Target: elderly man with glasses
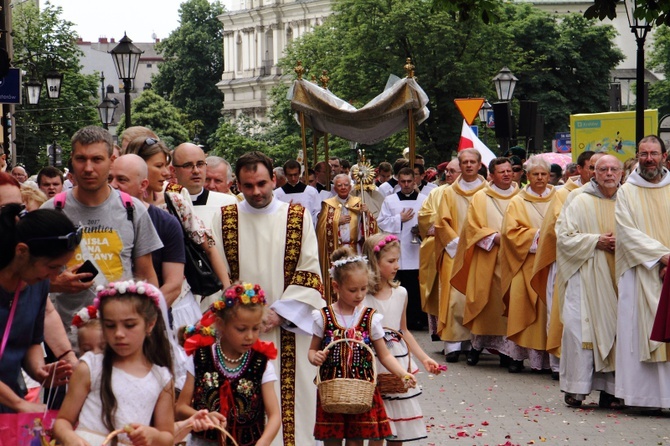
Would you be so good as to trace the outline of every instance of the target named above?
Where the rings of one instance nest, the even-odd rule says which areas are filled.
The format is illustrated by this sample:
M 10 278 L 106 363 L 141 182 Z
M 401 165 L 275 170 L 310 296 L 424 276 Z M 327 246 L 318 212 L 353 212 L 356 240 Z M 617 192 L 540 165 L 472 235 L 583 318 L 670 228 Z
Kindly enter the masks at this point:
M 183 143 L 176 147 L 173 153 L 171 170 L 178 183 L 167 186 L 169 190 L 175 192 L 188 193 L 192 202 L 195 214 L 203 221 L 207 229 L 211 229 L 213 215 L 223 206 L 238 202 L 233 196 L 219 192 L 211 191 L 205 188 L 207 169 L 206 155 L 200 146 L 190 143 Z

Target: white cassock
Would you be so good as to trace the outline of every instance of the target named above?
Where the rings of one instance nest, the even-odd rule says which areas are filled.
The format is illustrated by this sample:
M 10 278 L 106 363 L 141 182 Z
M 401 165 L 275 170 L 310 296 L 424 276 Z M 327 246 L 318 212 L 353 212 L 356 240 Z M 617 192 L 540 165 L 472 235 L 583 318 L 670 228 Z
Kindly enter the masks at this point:
M 617 330 L 615 396 L 623 399 L 626 405 L 633 406 L 664 408 L 670 407 L 670 365 L 667 361 L 666 344 L 649 340 L 663 284 L 659 278 L 660 265 L 659 259 L 670 252 L 670 235 L 667 224 L 667 217 L 670 213 L 670 174 L 664 168 L 664 176 L 659 183 L 648 183 L 635 170 L 618 191 L 615 209 L 616 229 L 616 274 L 619 292 Z
M 232 281 L 239 280 L 258 284 L 265 290 L 268 306 L 288 321 L 286 325 L 261 336 L 263 340 L 274 342 L 280 352 L 274 363 L 279 379 L 275 385 L 282 412 L 282 429 L 271 445 L 315 445 L 313 433 L 315 423 L 316 389 L 313 380 L 316 375 L 316 368 L 309 363 L 307 357 L 312 335 L 312 311 L 326 306 L 321 293 L 322 286 L 316 235 L 309 212 L 300 206 L 285 203 L 273 198 L 270 204 L 262 209 L 253 208 L 246 201 L 222 208 L 213 219 L 213 231 L 217 245 L 229 268 Z M 295 427 L 293 436 L 291 430 L 292 422 Z
M 401 247 L 400 264 L 400 270 L 419 270 L 419 257 L 420 243 L 411 244 L 412 237 L 411 228 L 418 224 L 418 214 L 424 201 L 428 196 L 414 192 L 407 196 L 398 191 L 398 193 L 387 196 L 383 202 L 377 223 L 379 228 L 383 231 L 394 234 L 399 238 Z M 400 214 L 406 208 L 411 208 L 414 212 L 414 216 L 406 222 L 402 222 Z
M 580 189 L 581 193 L 572 200 L 562 211 L 556 224 L 557 244 L 556 254 L 557 276 L 559 291 L 565 290 L 561 315 L 563 324 L 562 351 L 560 366 L 560 387 L 562 391 L 575 395 L 580 399 L 590 393 L 592 389 L 601 390 L 613 395 L 615 391 L 614 380 L 614 362 L 617 310 L 617 292 L 614 282 L 614 254 L 596 248 L 600 235 L 614 231 L 614 214 L 615 198 L 606 199 L 592 183 Z
M 298 182 L 294 187 L 288 183 L 281 187 L 274 190 L 274 194 L 277 199 L 283 202 L 297 204 L 299 204 L 309 210 L 313 222 L 316 222 L 317 216 L 321 209 L 321 198 L 315 187 L 303 184 L 305 183 Z

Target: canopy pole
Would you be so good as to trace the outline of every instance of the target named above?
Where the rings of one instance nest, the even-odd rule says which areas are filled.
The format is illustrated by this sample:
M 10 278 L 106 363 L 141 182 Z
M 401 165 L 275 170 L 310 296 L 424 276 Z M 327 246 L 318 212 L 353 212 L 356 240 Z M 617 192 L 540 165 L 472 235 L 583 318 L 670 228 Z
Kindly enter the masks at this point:
M 414 165 L 416 156 L 415 140 L 416 138 L 415 121 L 413 115 L 413 109 L 409 109 L 408 114 L 408 136 L 409 156 L 410 168 L 414 169 Z M 404 66 L 406 73 L 407 78 L 410 79 L 414 78 L 414 72 L 415 66 L 411 62 L 411 58 L 408 57 Z
M 326 189 L 327 191 L 331 191 L 331 178 L 330 180 L 331 173 L 331 169 L 329 161 L 329 153 L 328 138 L 328 134 L 324 132 L 324 138 L 325 164 L 327 176 L 326 183 Z
M 309 184 L 309 164 L 307 154 L 307 144 L 305 122 L 305 117 L 303 112 L 299 112 L 299 116 L 301 129 L 301 135 L 302 145 L 303 159 L 304 169 L 303 176 L 305 184 Z

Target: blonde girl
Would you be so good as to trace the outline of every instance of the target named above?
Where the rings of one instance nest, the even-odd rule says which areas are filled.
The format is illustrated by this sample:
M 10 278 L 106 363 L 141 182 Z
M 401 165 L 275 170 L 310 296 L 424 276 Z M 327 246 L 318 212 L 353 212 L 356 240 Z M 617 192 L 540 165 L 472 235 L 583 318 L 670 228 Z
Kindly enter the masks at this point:
M 94 304 L 97 308 L 106 344 L 104 353 L 96 354 L 92 351 L 84 354 L 73 376 L 54 428 L 56 438 L 66 446 L 75 445 L 100 445 L 108 434 L 118 429 L 123 429 L 127 432 L 119 436 L 119 440 L 136 445 L 169 446 L 173 444 L 173 431 L 174 419 L 173 404 L 172 357 L 162 309 L 164 299 L 159 290 L 149 283 L 130 281 L 113 282 L 99 288 Z
M 313 313 L 314 322 L 313 337 L 308 356 L 310 363 L 316 366 L 322 366 L 320 370 L 322 379 L 330 379 L 341 376 L 344 368 L 351 370 L 356 377 L 362 379 L 372 379 L 372 367 L 367 352 L 363 347 L 352 345 L 359 350 L 352 355 L 343 354 L 343 342 L 330 349 L 324 350 L 329 343 L 337 339 L 350 338 L 362 341 L 374 348 L 377 356 L 387 369 L 405 381 L 406 385 L 413 387 L 417 383 L 413 375 L 407 373 L 386 348 L 380 315 L 374 310 L 363 305 L 363 300 L 367 294 L 369 278 L 369 273 L 366 259 L 353 253 L 349 247 L 343 247 L 334 251 L 331 257 L 332 265 L 330 272 L 333 289 L 339 297 L 336 303 Z M 376 389 L 372 408 L 366 413 L 353 415 L 324 413 L 317 395 L 317 406 L 316 423 L 314 432 L 316 440 L 323 440 L 326 446 L 340 445 L 345 438 L 347 446 L 362 446 L 364 439 L 381 440 L 391 436 L 391 430 L 380 394 Z M 343 359 L 350 362 L 346 364 L 342 363 Z
M 414 358 L 419 359 L 428 373 L 439 374 L 441 370 L 440 366 L 424 352 L 408 329 L 406 322 L 407 292 L 394 278 L 399 268 L 400 248 L 399 240 L 396 236 L 387 234 L 377 234 L 367 238 L 362 250 L 369 260 L 368 264 L 371 272 L 371 280 L 369 293 L 365 298 L 363 304 L 376 310 L 384 315 L 383 324 L 387 327 L 401 333 L 405 343 L 394 331 L 386 330 L 385 339 L 390 351 L 407 371 L 409 361 L 408 348 Z M 401 446 L 402 442 L 426 439 L 427 434 L 418 397 L 421 393 L 421 389 L 415 388 L 406 393 L 382 395 L 384 405 L 392 427 L 393 437 L 388 443 Z M 412 360 L 410 368 L 413 374 L 419 371 Z M 381 446 L 382 441 L 372 441 L 369 446 Z M 382 363 L 377 365 L 381 373 L 385 373 Z

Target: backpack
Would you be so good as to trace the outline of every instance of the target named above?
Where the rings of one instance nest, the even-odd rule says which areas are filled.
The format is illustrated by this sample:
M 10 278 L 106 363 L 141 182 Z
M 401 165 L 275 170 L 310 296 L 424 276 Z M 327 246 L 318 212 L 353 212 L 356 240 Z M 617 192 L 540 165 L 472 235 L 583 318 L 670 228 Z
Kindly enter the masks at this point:
M 122 191 L 118 191 L 122 202 L 126 210 L 127 214 L 127 219 L 132 222 L 134 217 L 134 206 L 132 198 L 129 194 Z M 59 193 L 54 196 L 54 206 L 57 211 L 62 211 L 65 205 L 67 192 L 64 191 Z

